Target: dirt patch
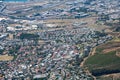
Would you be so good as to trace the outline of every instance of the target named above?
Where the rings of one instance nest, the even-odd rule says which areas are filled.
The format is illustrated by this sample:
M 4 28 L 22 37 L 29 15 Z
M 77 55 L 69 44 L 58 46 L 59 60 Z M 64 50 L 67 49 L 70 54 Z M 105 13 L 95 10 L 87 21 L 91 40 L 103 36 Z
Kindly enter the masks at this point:
M 120 49 L 120 47 L 115 47 L 113 48 L 105 49 L 104 48 L 103 53 L 108 53 L 112 51 L 118 51 L 116 50 Z
M 117 51 L 116 56 L 120 57 L 120 52 L 118 52 Z
M 120 73 L 116 73 L 114 74 L 110 74 L 101 76 L 101 77 L 106 78 L 110 78 L 114 80 L 116 80 L 120 79 Z
M 107 43 L 106 43 L 99 46 L 98 48 L 107 49 L 111 49 L 115 47 L 116 49 L 116 47 L 120 47 L 120 42 L 112 41 Z
M 0 55 L 0 61 L 8 61 L 13 60 L 14 57 L 12 56 L 4 55 Z
M 69 26 L 73 24 L 74 23 L 82 23 L 83 22 L 88 23 L 84 26 L 88 26 L 97 30 L 100 30 L 107 27 L 105 26 L 98 25 L 94 22 L 96 21 L 96 17 L 86 17 L 88 18 L 75 19 L 54 19 L 44 20 L 45 23 L 54 24 L 59 25 L 57 26 L 61 26 L 62 24 L 62 26 L 66 25 Z M 82 26 L 82 25 L 81 24 L 81 26 Z

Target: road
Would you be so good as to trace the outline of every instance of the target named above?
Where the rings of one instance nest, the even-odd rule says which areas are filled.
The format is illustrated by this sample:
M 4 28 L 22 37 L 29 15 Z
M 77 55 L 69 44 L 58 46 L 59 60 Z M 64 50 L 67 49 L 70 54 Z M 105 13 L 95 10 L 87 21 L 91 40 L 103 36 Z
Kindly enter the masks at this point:
M 80 65 L 80 67 L 83 67 L 86 60 L 91 56 L 95 55 L 96 47 L 94 47 L 90 53 L 88 57 L 84 58 Z M 85 71 L 87 74 L 92 76 L 94 80 L 96 80 L 96 77 L 92 75 L 88 69 L 85 70 Z

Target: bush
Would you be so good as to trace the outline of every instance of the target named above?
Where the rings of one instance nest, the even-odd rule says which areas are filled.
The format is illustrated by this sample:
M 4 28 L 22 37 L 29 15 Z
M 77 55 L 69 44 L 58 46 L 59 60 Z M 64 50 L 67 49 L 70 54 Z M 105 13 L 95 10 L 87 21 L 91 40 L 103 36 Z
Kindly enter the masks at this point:
M 22 33 L 19 38 L 22 39 L 38 39 L 39 37 L 39 35 L 35 34 L 23 33 Z

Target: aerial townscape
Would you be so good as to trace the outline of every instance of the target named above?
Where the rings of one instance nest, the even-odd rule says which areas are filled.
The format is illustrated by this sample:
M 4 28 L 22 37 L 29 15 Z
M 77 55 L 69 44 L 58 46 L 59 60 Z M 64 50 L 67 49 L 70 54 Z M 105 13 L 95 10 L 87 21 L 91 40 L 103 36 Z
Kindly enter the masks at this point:
M 0 80 L 120 80 L 120 22 L 120 0 L 0 0 Z

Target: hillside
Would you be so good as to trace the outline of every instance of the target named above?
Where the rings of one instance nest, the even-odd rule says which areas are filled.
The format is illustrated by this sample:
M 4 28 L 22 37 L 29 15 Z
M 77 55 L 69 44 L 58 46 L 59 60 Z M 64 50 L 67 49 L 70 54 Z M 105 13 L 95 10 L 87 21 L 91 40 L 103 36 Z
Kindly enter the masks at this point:
M 107 43 L 101 45 L 96 48 L 95 54 L 89 57 L 88 58 L 85 62 L 84 64 L 84 68 L 85 67 L 93 74 L 91 75 L 98 76 L 107 75 L 115 73 L 119 73 L 120 71 L 120 42 L 118 41 L 111 41 Z

